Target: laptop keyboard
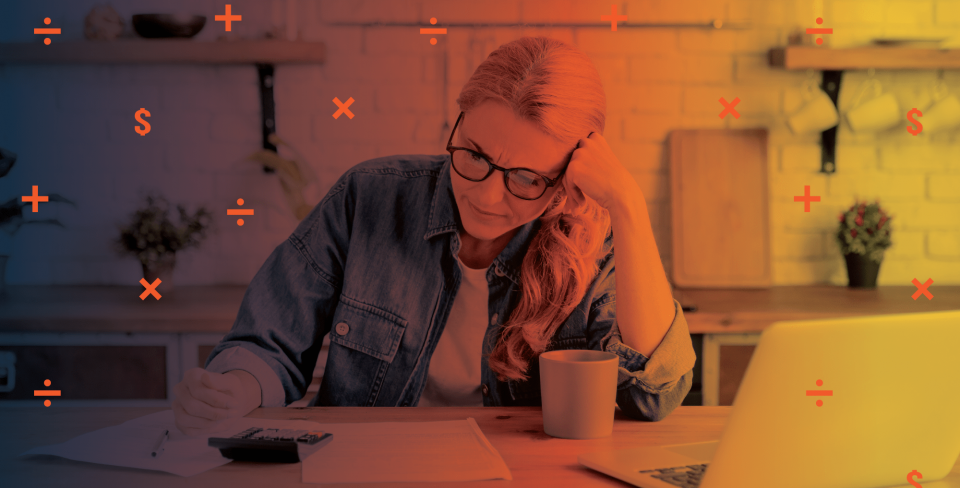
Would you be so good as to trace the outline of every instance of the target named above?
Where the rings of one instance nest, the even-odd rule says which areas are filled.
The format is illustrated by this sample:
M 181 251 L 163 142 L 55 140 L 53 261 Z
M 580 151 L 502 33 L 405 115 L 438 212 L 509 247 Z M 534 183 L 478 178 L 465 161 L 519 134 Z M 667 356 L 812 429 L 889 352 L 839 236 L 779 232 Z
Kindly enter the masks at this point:
M 694 488 L 698 487 L 700 483 L 707 466 L 705 462 L 704 464 L 684 466 L 678 467 L 638 471 L 642 473 L 648 474 L 652 477 L 675 486 L 683 488 Z

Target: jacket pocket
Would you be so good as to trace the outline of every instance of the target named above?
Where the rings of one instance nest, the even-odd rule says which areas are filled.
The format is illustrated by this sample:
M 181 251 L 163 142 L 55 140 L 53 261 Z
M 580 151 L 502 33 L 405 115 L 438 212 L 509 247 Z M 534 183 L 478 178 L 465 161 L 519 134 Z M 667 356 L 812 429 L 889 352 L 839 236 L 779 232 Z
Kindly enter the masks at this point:
M 334 315 L 333 326 L 329 334 L 332 343 L 361 352 L 383 361 L 392 362 L 399 348 L 407 323 L 403 318 L 374 306 L 341 295 L 339 304 Z

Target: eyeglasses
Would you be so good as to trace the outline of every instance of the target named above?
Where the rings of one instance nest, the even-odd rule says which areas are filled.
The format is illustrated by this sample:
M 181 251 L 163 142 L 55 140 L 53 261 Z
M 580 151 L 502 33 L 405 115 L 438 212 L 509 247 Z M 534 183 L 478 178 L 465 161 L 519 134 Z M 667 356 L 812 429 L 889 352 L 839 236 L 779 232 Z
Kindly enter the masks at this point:
M 492 163 L 488 157 L 476 151 L 467 148 L 452 146 L 451 143 L 457 127 L 464 114 L 462 111 L 455 124 L 446 148 L 450 153 L 454 170 L 462 177 L 470 181 L 477 182 L 485 180 L 496 170 L 502 171 L 504 175 L 504 184 L 508 191 L 518 198 L 525 200 L 536 200 L 543 196 L 547 189 L 556 185 L 565 172 L 569 162 L 565 163 L 564 168 L 558 176 L 552 179 L 526 168 L 503 168 Z

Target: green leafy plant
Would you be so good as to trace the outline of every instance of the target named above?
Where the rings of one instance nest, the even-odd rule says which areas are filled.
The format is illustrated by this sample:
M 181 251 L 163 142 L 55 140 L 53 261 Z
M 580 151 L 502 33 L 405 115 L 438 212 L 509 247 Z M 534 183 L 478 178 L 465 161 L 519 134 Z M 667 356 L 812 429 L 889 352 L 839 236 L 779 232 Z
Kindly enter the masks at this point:
M 26 220 L 24 217 L 24 208 L 33 205 L 29 202 L 23 202 L 21 197 L 14 197 L 0 205 L 0 229 L 8 233 L 11 237 L 17 233 L 21 226 L 29 224 L 48 224 L 57 225 L 63 227 L 62 223 L 55 219 L 42 219 Z M 6 176 L 11 170 L 17 160 L 17 155 L 10 151 L 0 148 L 0 178 Z M 57 194 L 47 195 L 49 202 L 58 202 L 70 204 L 76 207 L 75 203 Z
M 880 207 L 879 202 L 871 203 L 856 201 L 854 205 L 838 216 L 839 222 L 839 227 L 836 235 L 843 255 L 853 253 L 866 256 L 873 261 L 878 263 L 882 261 L 885 250 L 891 246 L 891 228 L 889 222 L 892 218 Z
M 183 205 L 176 206 L 179 217 L 180 225 L 175 224 L 169 219 L 170 204 L 164 197 L 156 195 L 148 195 L 145 199 L 145 206 L 135 211 L 126 225 L 120 227 L 120 235 L 117 241 L 122 251 L 134 254 L 145 265 L 158 262 L 165 256 L 174 254 L 180 250 L 199 246 L 206 237 L 212 218 L 211 213 L 204 207 L 198 208 L 193 214 L 189 213 Z

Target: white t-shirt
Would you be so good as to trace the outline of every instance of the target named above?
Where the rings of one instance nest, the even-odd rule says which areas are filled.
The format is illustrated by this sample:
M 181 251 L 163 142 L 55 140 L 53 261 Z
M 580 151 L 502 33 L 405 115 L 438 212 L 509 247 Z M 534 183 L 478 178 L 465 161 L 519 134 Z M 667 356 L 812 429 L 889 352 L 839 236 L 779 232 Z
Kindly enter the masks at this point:
M 487 326 L 489 291 L 486 275 L 488 268 L 480 269 L 469 268 L 456 258 L 463 276 L 445 326 L 429 364 L 427 381 L 417 406 L 483 406 L 481 387 L 481 368 L 482 342 Z

